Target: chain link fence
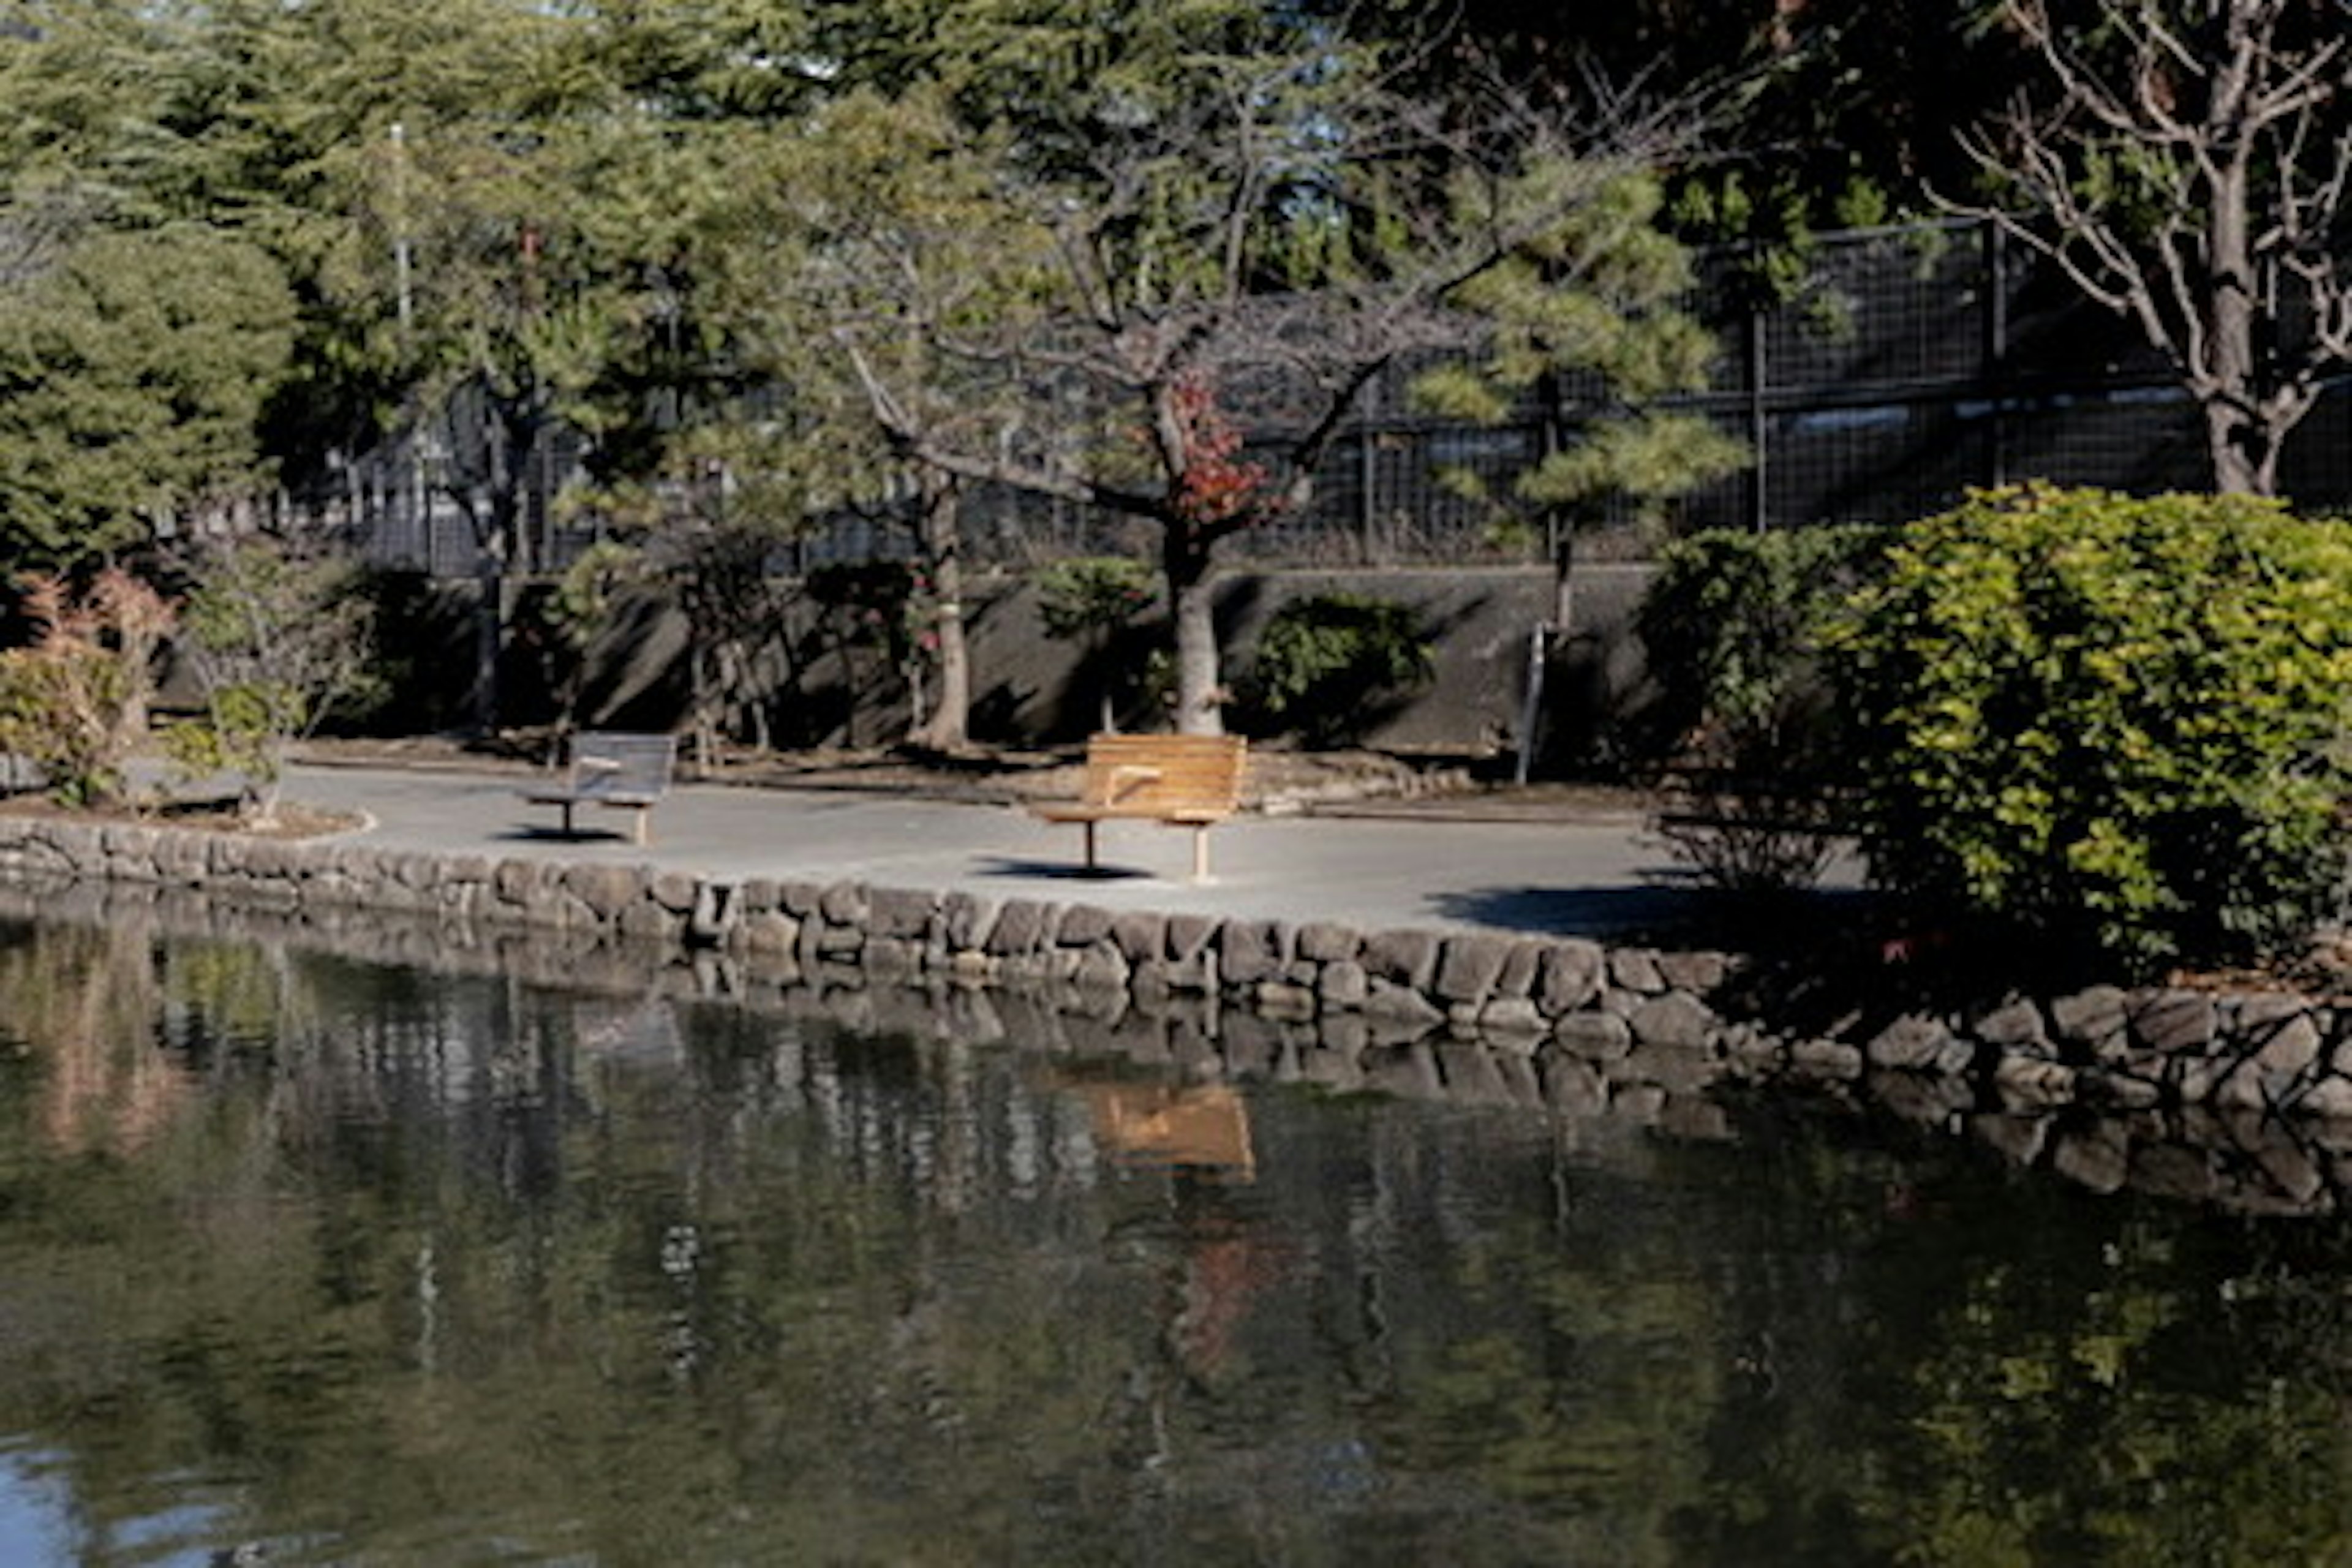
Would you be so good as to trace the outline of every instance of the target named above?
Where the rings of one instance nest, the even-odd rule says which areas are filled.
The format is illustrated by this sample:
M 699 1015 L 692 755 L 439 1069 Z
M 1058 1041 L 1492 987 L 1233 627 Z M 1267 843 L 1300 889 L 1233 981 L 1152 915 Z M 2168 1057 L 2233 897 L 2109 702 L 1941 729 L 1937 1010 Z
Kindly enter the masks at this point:
M 2034 478 L 2140 492 L 2207 485 L 2199 412 L 2128 323 L 2084 300 L 2054 269 L 1989 224 L 1958 221 L 1824 236 L 1794 294 L 1750 308 L 1751 258 L 1728 250 L 1705 258 L 1696 307 L 1716 333 L 1720 353 L 1707 391 L 1667 405 L 1701 414 L 1749 446 L 1748 469 L 1675 502 L 1649 528 L 1620 518 L 1616 549 L 1638 551 L 1659 531 L 1720 526 L 1767 529 L 1824 521 L 1901 521 L 1950 507 L 1969 489 Z M 1554 439 L 1570 438 L 1591 388 L 1563 387 L 1557 403 L 1495 426 L 1437 419 L 1417 411 L 1402 371 L 1369 386 L 1318 473 L 1311 503 L 1234 540 L 1230 558 L 1270 566 L 1423 565 L 1545 559 L 1543 520 L 1514 512 L 1510 487 Z M 478 571 L 481 485 L 468 482 L 502 458 L 484 411 L 460 403 L 437 429 L 341 464 L 331 484 L 294 501 L 319 522 L 344 526 L 369 560 L 445 577 Z M 1065 502 L 986 490 L 967 500 L 967 554 L 972 562 L 1018 567 L 1076 553 L 1150 553 L 1150 525 Z M 2306 508 L 2343 507 L 2352 495 L 2352 377 L 2335 382 L 2290 441 L 2282 467 L 2282 490 Z M 517 572 L 558 571 L 594 537 L 563 520 L 553 501 L 582 456 L 579 441 L 556 430 L 527 455 Z M 886 517 L 848 515 L 824 521 L 781 549 L 780 570 L 908 552 L 908 531 Z

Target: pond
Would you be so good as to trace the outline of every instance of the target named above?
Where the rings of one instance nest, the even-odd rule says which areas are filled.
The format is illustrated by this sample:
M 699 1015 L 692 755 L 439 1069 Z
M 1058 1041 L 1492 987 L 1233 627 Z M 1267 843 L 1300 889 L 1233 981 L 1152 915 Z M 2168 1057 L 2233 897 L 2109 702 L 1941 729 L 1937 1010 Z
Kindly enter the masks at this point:
M 2093 1194 L 1949 1135 L 1769 1095 L 1734 1099 L 1691 1131 L 1633 1118 L 1350 1095 L 906 1031 L 864 1032 L 811 1015 L 390 963 L 278 942 L 0 921 L 0 1563 L 2319 1563 L 2352 1556 L 2352 1246 L 2335 1218 L 2257 1219 L 2135 1194 Z

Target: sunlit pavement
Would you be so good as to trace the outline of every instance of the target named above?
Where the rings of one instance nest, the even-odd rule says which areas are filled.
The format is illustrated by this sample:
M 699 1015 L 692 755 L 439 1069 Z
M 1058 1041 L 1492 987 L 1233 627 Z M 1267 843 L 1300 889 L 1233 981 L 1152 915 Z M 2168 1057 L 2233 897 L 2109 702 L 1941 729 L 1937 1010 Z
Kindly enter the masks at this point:
M 523 801 L 520 776 L 406 769 L 299 766 L 289 773 L 287 798 L 366 816 L 354 840 L 385 847 L 555 860 L 649 864 L 708 878 L 841 882 L 1132 910 L 1382 928 L 1479 929 L 1547 934 L 1615 935 L 1663 926 L 1694 911 L 1703 894 L 1633 813 L 1591 813 L 1555 821 L 1243 816 L 1211 832 L 1211 879 L 1190 881 L 1190 832 L 1140 821 L 1103 825 L 1098 873 L 1085 872 L 1078 828 L 1040 821 L 1017 805 L 961 804 L 866 794 L 709 784 L 677 786 L 653 813 L 650 845 L 630 842 L 628 813 L 582 809 L 573 837 L 558 832 L 558 812 Z

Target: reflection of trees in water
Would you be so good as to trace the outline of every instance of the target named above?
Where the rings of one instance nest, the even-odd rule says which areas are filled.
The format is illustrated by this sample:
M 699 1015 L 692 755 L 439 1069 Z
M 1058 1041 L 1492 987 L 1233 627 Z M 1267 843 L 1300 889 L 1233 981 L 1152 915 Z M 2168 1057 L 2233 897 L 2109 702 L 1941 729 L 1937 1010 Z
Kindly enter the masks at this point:
M 487 1520 L 529 1549 L 624 1562 L 802 1554 L 915 1562 L 950 1539 L 966 1559 L 1787 1561 L 1962 1560 L 1971 1549 L 2178 1561 L 2327 1554 L 2341 1510 L 2352 1331 L 2328 1232 L 2256 1230 L 1990 1173 L 1958 1145 L 1742 1112 L 1737 1143 L 1680 1146 L 1630 1122 L 1276 1092 L 722 1007 L 379 968 L 290 951 L 47 931 L 0 947 L 0 1005 L 31 1056 L 0 1082 L 27 1128 L 47 1126 L 51 1042 L 105 1040 L 93 1126 L 145 1128 L 137 1139 L 20 1148 L 0 1169 L 0 1426 L 62 1453 L 94 1541 L 151 1511 L 157 1475 L 208 1474 L 264 1529 L 427 1557 Z M 137 1050 L 180 1075 L 161 1118 L 127 1117 Z
M 24 942 L 0 948 L 0 995 L 8 996 L 7 1027 L 40 1077 L 37 1124 L 46 1143 L 64 1152 L 130 1154 L 160 1134 L 188 1097 L 185 1068 L 161 1049 L 157 1035 L 162 996 L 144 935 L 98 928 L 72 927 L 33 931 Z

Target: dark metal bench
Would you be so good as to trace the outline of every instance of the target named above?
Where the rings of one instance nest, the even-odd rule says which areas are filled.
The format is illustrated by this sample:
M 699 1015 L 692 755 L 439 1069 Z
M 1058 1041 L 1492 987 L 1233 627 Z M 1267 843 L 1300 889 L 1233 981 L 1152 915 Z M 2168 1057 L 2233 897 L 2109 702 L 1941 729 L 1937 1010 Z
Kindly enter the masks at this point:
M 575 832 L 574 809 L 583 804 L 634 812 L 632 839 L 640 846 L 649 841 L 649 813 L 670 788 L 676 753 L 676 739 L 673 735 L 612 731 L 582 731 L 571 738 L 569 762 L 560 782 L 535 786 L 522 792 L 525 801 L 561 807 L 562 833 Z

